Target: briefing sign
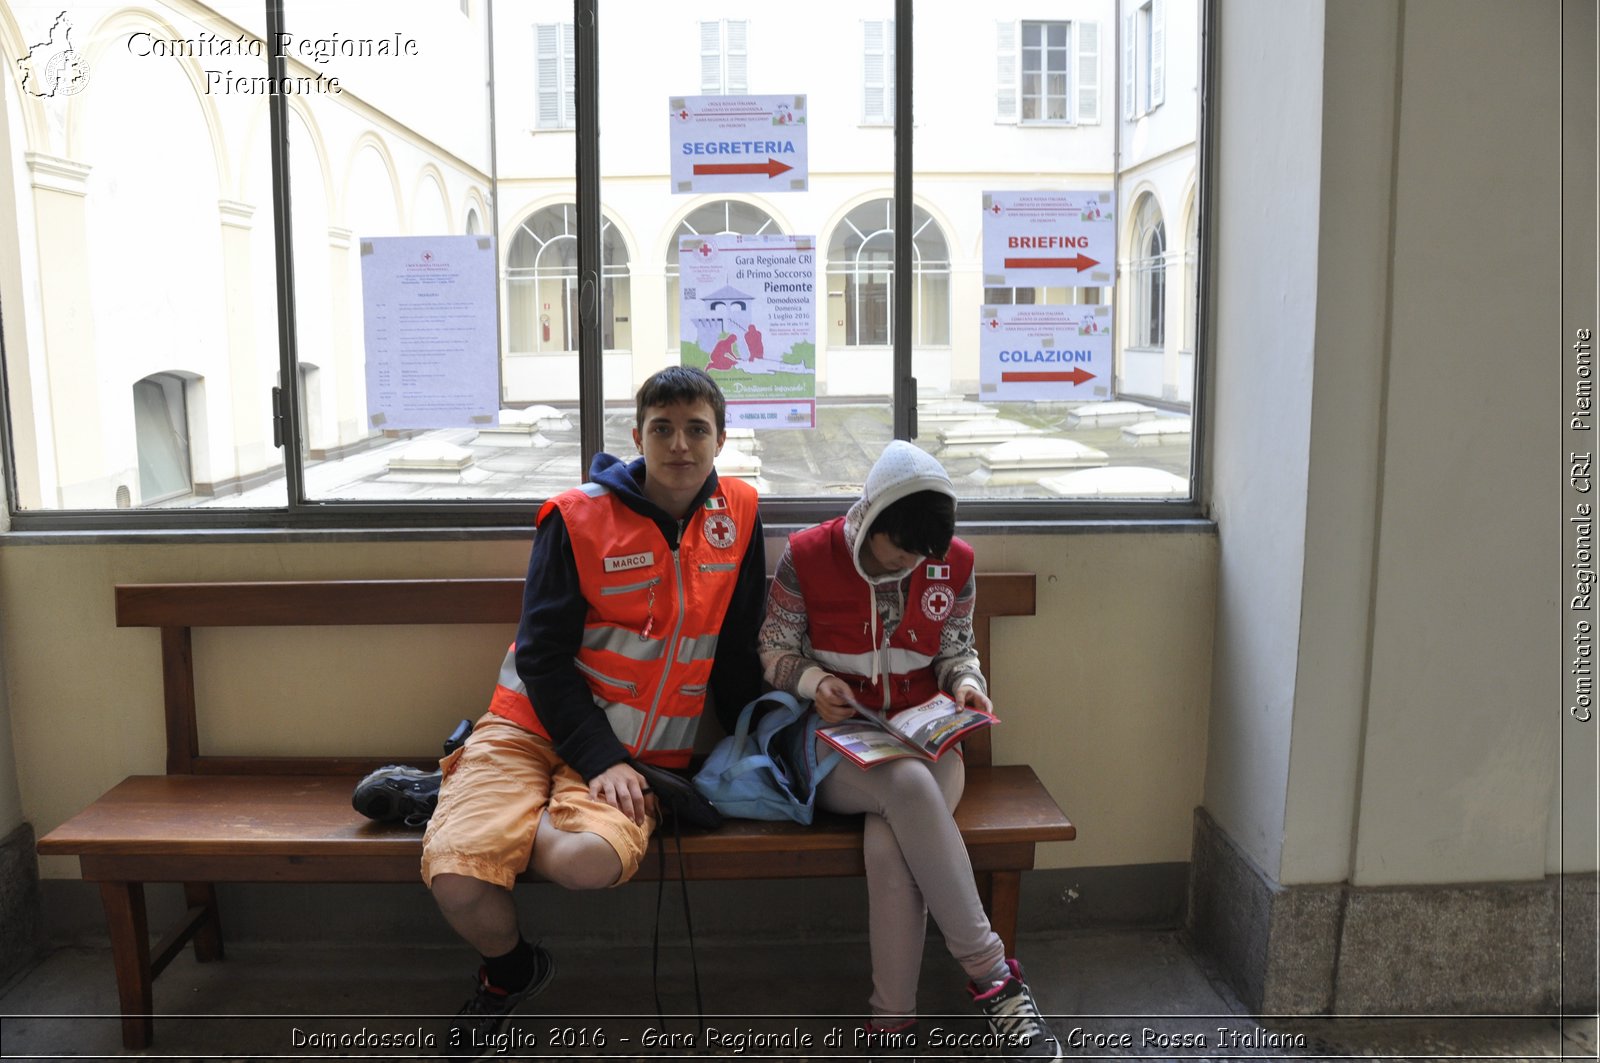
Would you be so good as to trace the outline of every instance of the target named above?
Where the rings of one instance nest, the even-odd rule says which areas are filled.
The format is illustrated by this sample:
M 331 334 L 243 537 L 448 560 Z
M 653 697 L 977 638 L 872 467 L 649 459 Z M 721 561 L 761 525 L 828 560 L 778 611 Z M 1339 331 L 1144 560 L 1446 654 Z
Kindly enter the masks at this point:
M 681 364 L 706 368 L 727 396 L 727 426 L 753 429 L 809 427 L 814 426 L 816 285 L 815 240 L 809 236 L 723 234 L 679 237 L 681 293 Z
M 1053 192 L 988 192 L 983 194 L 983 270 L 985 287 L 1110 287 L 1113 283 L 1115 256 L 1114 204 L 1111 191 L 1057 191 Z
M 1106 305 L 1000 305 L 982 308 L 980 355 L 981 399 L 1001 401 L 1076 401 L 1109 399 L 1112 367 L 1111 308 Z
M 781 96 L 702 96 L 674 97 L 669 100 L 671 136 L 671 180 L 673 193 L 770 192 L 805 191 L 808 186 L 806 95 Z

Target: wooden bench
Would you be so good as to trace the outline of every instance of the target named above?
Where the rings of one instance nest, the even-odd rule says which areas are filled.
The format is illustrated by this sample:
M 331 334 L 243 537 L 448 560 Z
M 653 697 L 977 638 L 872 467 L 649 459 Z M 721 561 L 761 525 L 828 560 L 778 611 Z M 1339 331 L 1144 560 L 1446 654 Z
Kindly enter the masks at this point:
M 165 692 L 166 775 L 129 777 L 38 842 L 41 855 L 78 856 L 83 879 L 99 883 L 112 947 L 126 1047 L 146 1048 L 153 1037 L 153 980 L 189 941 L 201 963 L 223 958 L 216 882 L 415 883 L 419 886 L 420 831 L 366 821 L 350 807 L 355 781 L 383 764 L 407 763 L 432 769 L 437 759 L 409 753 L 385 757 L 269 757 L 204 755 L 199 748 L 191 632 L 195 627 L 405 624 L 507 624 L 506 642 L 521 610 L 521 579 L 418 580 L 118 585 L 115 589 L 117 626 L 159 628 Z M 984 732 L 966 742 L 966 792 L 956 814 L 993 925 L 1014 955 L 1021 870 L 1033 868 L 1037 843 L 1073 839 L 1076 831 L 1028 766 L 991 766 L 989 736 Z M 735 820 L 713 833 L 689 834 L 682 839 L 682 857 L 690 879 L 862 876 L 861 818 L 819 815 L 816 825 Z M 1033 615 L 1036 585 L 1033 574 L 980 574 L 975 628 L 979 651 L 988 661 L 991 617 Z M 143 889 L 146 882 L 182 882 L 189 909 L 180 923 L 157 944 L 151 944 Z M 638 878 L 654 878 L 657 860 L 645 860 Z

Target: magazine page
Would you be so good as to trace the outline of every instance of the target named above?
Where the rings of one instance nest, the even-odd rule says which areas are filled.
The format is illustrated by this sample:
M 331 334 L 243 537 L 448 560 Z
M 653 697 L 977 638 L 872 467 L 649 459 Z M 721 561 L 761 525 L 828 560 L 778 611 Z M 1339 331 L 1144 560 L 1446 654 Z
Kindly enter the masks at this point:
M 899 713 L 889 720 L 889 726 L 932 758 L 936 758 L 953 743 L 972 731 L 998 722 L 994 716 L 983 711 L 959 706 L 947 695 L 939 694 L 928 701 Z
M 859 720 L 818 728 L 817 735 L 857 764 L 867 767 L 890 760 L 910 756 L 927 756 L 905 744 L 903 740 L 871 721 Z

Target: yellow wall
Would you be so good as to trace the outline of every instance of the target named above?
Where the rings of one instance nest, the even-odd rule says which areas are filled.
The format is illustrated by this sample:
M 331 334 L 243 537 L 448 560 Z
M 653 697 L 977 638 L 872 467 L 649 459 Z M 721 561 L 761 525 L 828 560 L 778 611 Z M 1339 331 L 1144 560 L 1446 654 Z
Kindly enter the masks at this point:
M 1217 550 L 1214 535 L 1187 532 L 972 536 L 984 570 L 1030 570 L 1039 574 L 1038 616 L 997 620 L 991 674 L 1002 724 L 993 735 L 996 762 L 1031 762 L 1079 828 L 1079 841 L 1044 848 L 1040 866 L 1097 866 L 1188 860 L 1192 809 L 1199 803 L 1204 775 Z M 163 772 L 164 751 L 158 633 L 114 627 L 112 585 L 122 582 L 517 575 L 526 569 L 526 541 L 0 546 L 0 631 L 24 815 L 42 835 L 128 774 Z M 213 753 L 421 753 L 432 749 L 457 719 L 481 713 L 512 627 L 396 628 L 216 629 L 195 632 L 201 749 Z M 50 857 L 40 862 L 44 877 L 75 877 L 75 861 Z

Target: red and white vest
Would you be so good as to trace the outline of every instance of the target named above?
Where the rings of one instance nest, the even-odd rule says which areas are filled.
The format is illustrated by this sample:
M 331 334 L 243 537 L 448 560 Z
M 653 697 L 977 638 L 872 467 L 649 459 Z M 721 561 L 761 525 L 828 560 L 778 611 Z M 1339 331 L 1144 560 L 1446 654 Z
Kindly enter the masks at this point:
M 685 520 L 677 552 L 670 550 L 656 523 L 632 512 L 606 487 L 590 482 L 547 501 L 537 515 L 536 528 L 555 507 L 560 510 L 573 549 L 581 591 L 589 605 L 582 642 L 575 661 L 615 734 L 633 757 L 666 767 L 687 767 L 706 694 L 719 634 L 756 521 L 758 501 L 754 488 L 735 479 L 720 479 L 715 492 Z M 489 710 L 548 738 L 516 669 L 514 644 L 503 662 Z
M 944 561 L 925 559 L 913 571 L 906 585 L 902 620 L 883 650 L 873 646 L 875 595 L 855 567 L 843 533 L 843 516 L 796 534 L 790 537 L 790 556 L 806 607 L 809 636 L 815 660 L 852 686 L 860 703 L 892 713 L 927 700 L 939 692 L 931 664 L 940 652 L 943 627 L 953 611 L 958 594 L 973 573 L 973 549 L 960 538 L 953 539 Z M 874 652 L 879 652 L 877 683 L 872 680 Z M 880 645 L 883 628 L 876 624 Z

